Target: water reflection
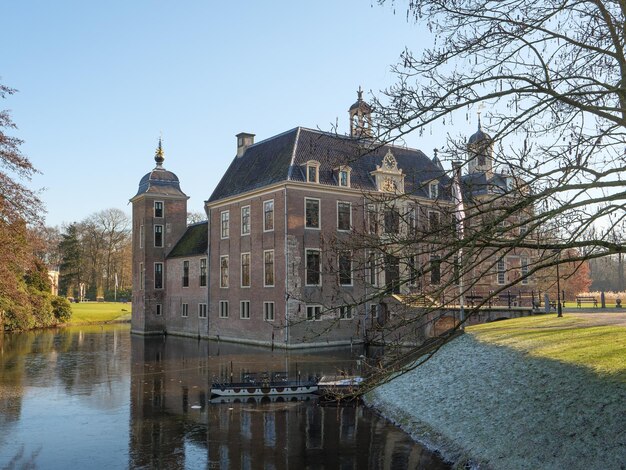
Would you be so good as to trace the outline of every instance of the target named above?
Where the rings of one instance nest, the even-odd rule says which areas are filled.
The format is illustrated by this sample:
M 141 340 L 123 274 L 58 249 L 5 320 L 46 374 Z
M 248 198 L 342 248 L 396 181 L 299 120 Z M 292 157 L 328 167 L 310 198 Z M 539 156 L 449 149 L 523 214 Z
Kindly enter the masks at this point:
M 313 352 L 289 352 L 229 344 L 221 344 L 178 338 L 138 338 L 132 337 L 131 421 L 131 466 L 139 468 L 253 468 L 276 469 L 299 468 L 448 468 L 434 456 L 415 444 L 404 434 L 365 408 L 350 406 L 321 406 L 313 396 L 299 396 L 288 399 L 251 399 L 241 403 L 210 397 L 210 383 L 215 379 L 239 381 L 243 373 L 269 371 L 288 371 L 290 378 L 300 375 L 303 380 L 340 371 L 358 373 L 358 359 L 362 351 L 357 349 L 328 350 Z
M 171 337 L 144 338 L 130 336 L 127 326 L 96 326 L 24 333 L 0 336 L 0 468 L 165 468 L 169 469 L 222 468 L 238 469 L 337 468 L 447 468 L 441 462 L 408 439 L 406 435 L 363 407 L 322 407 L 312 396 L 302 396 L 287 400 L 251 400 L 244 403 L 216 403 L 210 396 L 210 383 L 216 378 L 238 380 L 243 372 L 288 371 L 291 378 L 300 373 L 302 379 L 340 371 L 358 373 L 359 350 L 342 350 L 311 353 L 279 351 Z

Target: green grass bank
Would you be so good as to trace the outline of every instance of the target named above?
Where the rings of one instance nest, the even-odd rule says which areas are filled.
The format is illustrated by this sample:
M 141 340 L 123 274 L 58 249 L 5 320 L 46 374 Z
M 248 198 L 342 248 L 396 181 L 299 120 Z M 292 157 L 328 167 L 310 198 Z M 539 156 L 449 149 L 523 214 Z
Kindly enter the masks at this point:
M 624 468 L 626 461 L 626 328 L 626 313 L 569 313 L 562 319 L 553 314 L 497 322 L 468 328 L 467 333 L 449 343 L 423 365 L 370 392 L 365 400 L 399 425 L 417 440 L 439 451 L 459 468 L 467 464 L 474 468 L 513 469 L 594 469 Z
M 79 325 L 99 323 L 124 322 L 131 320 L 131 303 L 109 302 L 81 302 L 71 304 L 72 310 L 72 318 L 66 325 Z

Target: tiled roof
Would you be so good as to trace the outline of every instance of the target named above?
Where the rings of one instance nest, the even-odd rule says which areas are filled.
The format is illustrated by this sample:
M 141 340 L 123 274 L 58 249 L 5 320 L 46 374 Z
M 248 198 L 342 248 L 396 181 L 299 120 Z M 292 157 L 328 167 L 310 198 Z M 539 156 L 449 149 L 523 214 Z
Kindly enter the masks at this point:
M 289 164 L 292 156 L 298 128 L 296 128 L 261 142 L 254 144 L 248 148 L 242 156 L 234 159 L 209 199 L 209 202 L 242 193 L 282 181 L 287 179 Z
M 167 256 L 169 258 L 189 256 L 196 256 L 206 254 L 208 245 L 208 222 L 205 221 L 188 226 L 186 231 L 174 247 Z
M 164 169 L 160 166 L 157 166 L 156 168 L 142 177 L 139 184 L 138 192 L 133 198 L 145 193 L 169 196 L 178 196 L 187 197 L 181 190 L 178 177 L 173 173 Z
M 235 158 L 208 201 L 210 202 L 239 194 L 282 181 L 306 181 L 305 171 L 307 161 L 314 160 L 319 162 L 319 185 L 338 186 L 336 169 L 343 164 L 351 168 L 351 188 L 367 191 L 376 190 L 375 182 L 371 174 L 382 162 L 384 156 L 390 149 L 405 177 L 405 191 L 418 196 L 427 197 L 427 182 L 437 178 L 444 187 L 449 181 L 442 168 L 419 150 L 387 145 L 376 145 L 369 140 L 358 139 L 304 128 L 297 128 L 250 146 L 241 157 Z

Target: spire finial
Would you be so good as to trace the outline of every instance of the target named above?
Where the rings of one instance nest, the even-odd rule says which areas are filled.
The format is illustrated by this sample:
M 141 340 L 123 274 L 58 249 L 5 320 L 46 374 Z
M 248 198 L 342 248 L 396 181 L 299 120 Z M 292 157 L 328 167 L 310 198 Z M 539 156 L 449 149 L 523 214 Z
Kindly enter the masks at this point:
M 358 96 L 358 101 L 362 101 L 362 96 L 363 92 L 361 86 L 359 86 L 359 88 L 357 92 Z
M 483 102 L 481 102 L 478 106 L 477 112 L 478 120 L 478 129 L 479 131 L 482 130 L 481 119 L 481 115 L 482 111 L 485 106 Z
M 155 153 L 155 157 L 154 158 L 156 162 L 158 167 L 161 167 L 164 161 L 164 153 L 162 147 L 162 139 L 160 136 L 157 149 Z

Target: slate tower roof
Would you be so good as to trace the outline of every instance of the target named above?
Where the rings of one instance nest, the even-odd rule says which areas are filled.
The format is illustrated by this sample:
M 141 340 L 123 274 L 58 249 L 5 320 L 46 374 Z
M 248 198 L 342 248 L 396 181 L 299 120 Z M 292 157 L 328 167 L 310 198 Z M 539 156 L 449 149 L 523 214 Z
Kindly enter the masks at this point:
M 154 158 L 157 166 L 150 172 L 143 176 L 140 181 L 137 194 L 131 200 L 131 201 L 141 195 L 146 194 L 151 194 L 163 196 L 171 196 L 188 197 L 181 191 L 180 184 L 178 177 L 174 173 L 167 170 L 162 166 L 165 158 L 163 153 L 161 138 L 159 142 Z

